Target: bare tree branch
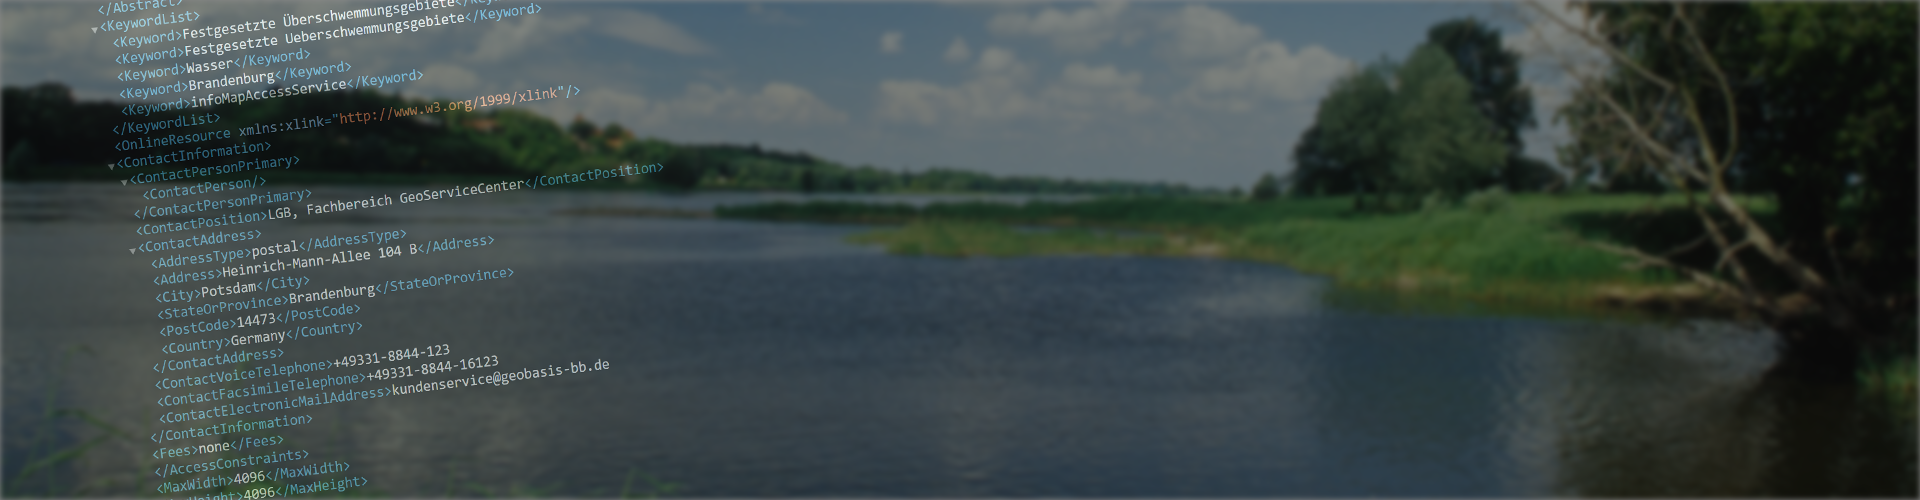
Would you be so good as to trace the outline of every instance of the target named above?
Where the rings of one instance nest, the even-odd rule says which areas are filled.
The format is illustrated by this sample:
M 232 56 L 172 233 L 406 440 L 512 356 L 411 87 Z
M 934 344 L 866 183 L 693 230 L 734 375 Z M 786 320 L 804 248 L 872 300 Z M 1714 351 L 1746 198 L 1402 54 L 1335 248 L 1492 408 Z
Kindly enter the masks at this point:
M 1582 38 L 1590 45 L 1602 50 L 1615 62 L 1626 66 L 1632 69 L 1657 85 L 1670 89 L 1677 86 L 1647 69 L 1608 43 L 1552 13 L 1549 9 L 1537 0 L 1528 1 L 1529 6 L 1539 11 L 1549 20 L 1571 33 Z
M 1651 135 L 1626 108 L 1611 96 L 1602 91 L 1597 91 L 1590 94 L 1615 114 L 1614 119 L 1627 129 L 1629 137 L 1649 152 L 1659 156 L 1662 162 L 1675 163 L 1680 155 L 1663 144 Z M 1571 76 L 1580 81 L 1583 86 L 1596 89 L 1602 88 L 1599 84 L 1586 75 L 1581 74 L 1564 61 L 1560 61 L 1563 68 Z M 1706 174 L 1693 169 L 1686 169 L 1683 172 L 1705 183 L 1709 181 Z
M 1602 141 L 1625 140 L 1628 161 L 1642 153 L 1653 158 L 1651 164 L 1688 195 L 1690 205 L 1720 257 L 1710 270 L 1697 269 L 1633 249 L 1601 244 L 1600 248 L 1648 263 L 1678 270 L 1691 279 L 1718 291 L 1736 291 L 1752 309 L 1773 313 L 1780 312 L 1759 290 L 1740 254 L 1751 249 L 1773 267 L 1782 271 L 1798 290 L 1828 305 L 1843 300 L 1829 284 L 1827 277 L 1783 248 L 1732 193 L 1725 178 L 1738 156 L 1740 133 L 1737 95 L 1724 68 L 1718 62 L 1686 4 L 1672 4 L 1662 20 L 1656 10 L 1631 9 L 1590 29 L 1563 18 L 1536 0 L 1527 4 L 1548 20 L 1604 54 L 1620 70 L 1617 74 L 1639 79 L 1647 85 L 1619 84 L 1579 71 L 1563 58 L 1560 65 L 1582 86 L 1581 96 L 1601 107 L 1584 112 L 1611 115 L 1605 120 L 1586 118 L 1583 127 L 1614 127 L 1621 135 L 1601 134 Z M 1609 34 L 1597 30 L 1623 27 L 1647 27 L 1646 39 L 1635 39 L 1635 43 L 1671 44 L 1684 50 L 1685 55 L 1666 63 L 1680 66 L 1662 69 L 1676 74 L 1665 76 L 1624 51 Z M 1719 101 L 1726 118 L 1719 131 L 1709 124 L 1699 100 L 1703 98 Z M 1657 97 L 1649 101 L 1638 95 L 1636 87 L 1656 89 Z M 1704 191 L 1709 203 L 1703 205 L 1692 202 L 1694 190 Z M 1695 82 L 1685 76 L 1698 72 L 1708 74 L 1712 82 Z M 1730 271 L 1738 286 L 1713 276 L 1723 270 Z M 1612 88 L 1621 88 L 1627 95 L 1614 96 Z M 1728 229 L 1738 230 L 1738 242 L 1729 234 Z M 1699 244 L 1697 240 L 1681 247 L 1688 250 Z M 1586 7 L 1588 16 L 1597 15 L 1591 6 Z M 1702 93 L 1718 93 L 1717 100 Z
M 1763 309 L 1767 303 L 1764 298 L 1735 286 L 1709 274 L 1685 265 L 1681 265 L 1663 257 L 1651 255 L 1636 249 L 1590 240 L 1579 240 L 1583 244 L 1607 252 L 1631 258 L 1642 264 L 1666 268 L 1681 273 L 1694 282 L 1714 292 L 1737 298 L 1752 308 Z
M 1690 47 L 1695 55 L 1714 77 L 1724 99 L 1723 105 L 1727 115 L 1727 137 L 1724 149 L 1727 153 L 1727 157 L 1721 160 L 1721 164 L 1731 164 L 1738 147 L 1738 113 L 1734 92 L 1725 73 L 1705 45 L 1694 22 L 1685 15 L 1685 11 L 1679 3 L 1674 5 L 1676 16 L 1689 32 Z
M 1738 253 L 1751 244 L 1751 240 L 1743 240 L 1724 250 L 1713 268 L 1713 272 L 1718 272 L 1724 268 L 1728 267 L 1729 263 L 1737 262 Z
M 1813 293 L 1825 293 L 1829 288 L 1824 277 L 1810 267 L 1803 264 L 1779 247 L 1770 236 L 1729 193 L 1725 192 L 1723 185 L 1710 193 L 1711 199 L 1746 231 L 1747 238 L 1753 241 L 1755 250 L 1759 252 L 1771 262 L 1787 273 L 1788 277 L 1804 290 Z
M 1660 256 L 1664 258 L 1669 258 L 1692 250 L 1708 242 L 1709 238 L 1707 235 L 1703 235 L 1689 242 L 1673 248 L 1661 253 Z
M 1702 223 L 1722 257 L 1711 272 L 1717 272 L 1721 266 L 1730 262 L 1736 278 L 1741 286 L 1742 290 L 1748 293 L 1757 294 L 1758 292 L 1744 266 L 1736 260 L 1729 260 L 1727 256 L 1732 252 L 1739 251 L 1729 241 L 1717 223 L 1705 207 L 1697 206 L 1693 209 L 1697 217 Z

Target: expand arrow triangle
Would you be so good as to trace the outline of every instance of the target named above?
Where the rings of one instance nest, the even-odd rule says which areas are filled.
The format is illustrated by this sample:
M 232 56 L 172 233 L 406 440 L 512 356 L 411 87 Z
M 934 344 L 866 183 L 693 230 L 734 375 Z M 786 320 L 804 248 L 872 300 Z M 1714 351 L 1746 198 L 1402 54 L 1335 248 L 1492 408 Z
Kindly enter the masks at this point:
M 98 29 L 98 27 L 95 27 L 91 28 L 94 33 L 97 33 Z

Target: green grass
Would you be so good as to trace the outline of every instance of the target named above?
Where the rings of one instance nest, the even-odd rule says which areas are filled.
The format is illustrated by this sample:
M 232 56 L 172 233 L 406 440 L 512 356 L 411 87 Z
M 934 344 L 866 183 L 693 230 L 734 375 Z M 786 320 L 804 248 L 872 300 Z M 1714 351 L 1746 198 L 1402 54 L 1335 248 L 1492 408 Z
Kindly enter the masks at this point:
M 73 496 L 98 495 L 104 491 L 113 491 L 118 478 L 60 477 L 67 466 L 84 459 L 103 445 L 140 442 L 139 438 L 85 409 L 61 407 L 59 395 L 75 354 L 93 355 L 91 348 L 82 344 L 72 346 L 62 352 L 57 363 L 49 371 L 45 384 L 44 409 L 25 448 L 23 466 L 4 482 L 5 496 Z M 80 432 L 63 440 L 63 429 L 79 427 L 92 436 L 80 441 Z M 132 475 L 135 491 L 144 490 L 144 475 L 136 469 Z M 142 461 L 137 469 L 144 469 L 147 462 Z
M 1502 210 L 1485 213 L 1462 209 L 1340 218 L 1296 218 L 1252 226 L 1240 231 L 1231 246 L 1235 254 L 1284 264 L 1307 272 L 1330 275 L 1348 286 L 1403 289 L 1484 297 L 1489 299 L 1558 302 L 1590 300 L 1603 290 L 1676 285 L 1674 278 L 1665 272 L 1631 269 L 1626 259 L 1583 244 L 1578 230 L 1562 221 L 1567 214 L 1593 210 L 1630 210 L 1636 200 L 1574 199 L 1528 197 Z
M 1008 257 L 1012 256 L 1073 254 L 1096 255 L 1162 255 L 1174 252 L 1177 247 L 1168 243 L 1169 239 L 1157 234 L 1129 234 L 1087 229 L 1067 229 L 1044 231 L 1023 231 L 1000 224 L 962 221 L 930 222 L 915 221 L 898 228 L 862 233 L 849 237 L 852 242 L 884 245 L 890 253 L 908 255 Z
M 1861 388 L 1870 399 L 1887 403 L 1888 407 L 1897 410 L 1904 419 L 1911 421 L 1915 419 L 1916 407 L 1920 402 L 1920 385 L 1916 385 L 1916 378 L 1920 378 L 1920 366 L 1912 352 L 1896 356 L 1869 356 L 1856 374 Z
M 1629 195 L 1519 195 L 1488 211 L 1457 208 L 1395 213 L 1355 212 L 1345 197 L 1290 199 L 1258 203 L 1196 198 L 1107 198 L 1076 202 L 1035 202 L 1015 204 L 981 202 L 937 203 L 924 206 L 846 202 L 776 203 L 716 209 L 719 217 L 771 220 L 800 220 L 897 225 L 852 236 L 853 242 L 882 245 L 895 254 L 957 257 L 1068 254 L 1115 255 L 1186 255 L 1224 257 L 1282 264 L 1306 272 L 1331 276 L 1343 288 L 1458 298 L 1512 307 L 1561 310 L 1568 308 L 1716 310 L 1725 306 L 1663 270 L 1630 266 L 1628 260 L 1586 244 L 1593 240 L 1653 248 L 1685 240 L 1694 224 L 1678 198 Z M 1054 227 L 1053 231 L 1016 230 L 1015 226 Z M 1756 212 L 1769 208 L 1754 201 Z
M 1856 372 L 1856 381 L 1864 399 L 1887 411 L 1909 425 L 1920 419 L 1920 344 L 1920 336 L 1915 335 L 1915 322 L 1909 319 L 1895 323 L 1894 330 L 1899 333 L 1882 342 L 1868 345 L 1861 354 L 1861 363 Z

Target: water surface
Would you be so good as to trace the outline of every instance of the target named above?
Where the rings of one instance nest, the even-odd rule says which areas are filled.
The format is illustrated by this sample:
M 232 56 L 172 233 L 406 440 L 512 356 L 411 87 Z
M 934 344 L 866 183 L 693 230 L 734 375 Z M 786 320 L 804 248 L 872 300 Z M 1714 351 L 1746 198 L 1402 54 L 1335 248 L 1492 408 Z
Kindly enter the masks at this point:
M 540 191 L 491 195 L 261 226 L 272 239 L 405 228 L 408 242 L 493 235 L 495 246 L 332 267 L 306 274 L 325 287 L 478 269 L 514 268 L 514 278 L 358 299 L 363 332 L 287 344 L 294 361 L 447 342 L 458 356 L 498 355 L 504 370 L 606 360 L 606 371 L 312 408 L 317 424 L 287 430 L 291 445 L 324 460 L 349 460 L 372 494 L 606 496 L 647 491 L 650 478 L 691 496 L 1175 496 L 1914 495 L 1913 429 L 1841 387 L 1806 386 L 1765 380 L 1774 340 L 1765 332 L 1723 323 L 1467 316 L 1352 310 L 1327 304 L 1328 280 L 1272 265 L 1205 259 L 1059 257 L 991 259 L 906 258 L 843 242 L 858 226 L 568 215 L 584 208 L 700 209 L 756 196 Z M 45 425 L 46 390 L 56 389 L 56 406 L 84 409 L 138 437 L 158 429 L 151 365 L 161 357 L 149 255 L 130 259 L 133 197 L 119 185 L 8 185 L 5 194 L 6 473 L 13 478 L 41 430 L 68 444 L 98 433 L 69 419 Z M 58 492 L 123 495 L 152 490 L 152 442 L 117 439 L 62 467 Z M 322 200 L 401 191 L 399 187 L 315 187 Z M 66 365 L 56 353 L 83 347 Z

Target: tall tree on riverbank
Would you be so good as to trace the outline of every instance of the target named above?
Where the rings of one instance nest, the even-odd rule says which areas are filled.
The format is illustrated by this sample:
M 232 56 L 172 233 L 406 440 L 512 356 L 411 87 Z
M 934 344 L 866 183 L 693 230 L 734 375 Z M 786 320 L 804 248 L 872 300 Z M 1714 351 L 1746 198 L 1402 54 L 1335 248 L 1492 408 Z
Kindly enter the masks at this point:
M 1388 140 L 1380 127 L 1392 96 L 1390 82 L 1391 62 L 1383 61 L 1363 68 L 1357 68 L 1334 83 L 1327 96 L 1320 101 L 1314 124 L 1302 135 L 1293 152 L 1294 167 L 1289 184 L 1293 192 L 1307 194 L 1354 194 L 1356 207 L 1361 206 L 1368 195 L 1381 193 L 1386 187 L 1379 183 L 1385 178 L 1390 161 L 1384 146 Z
M 1436 45 L 1421 45 L 1400 65 L 1385 61 L 1357 70 L 1336 82 L 1316 113 L 1316 121 L 1294 149 L 1296 191 L 1327 192 L 1335 188 L 1352 188 L 1358 207 L 1407 208 L 1432 195 L 1456 200 L 1496 177 L 1508 154 L 1495 126 L 1475 109 L 1471 100 L 1471 84 L 1457 73 L 1449 56 Z
M 1251 201 L 1270 201 L 1279 197 L 1279 181 L 1270 173 L 1263 173 L 1257 180 L 1252 187 L 1250 194 Z
M 1657 251 L 1607 246 L 1646 263 L 1672 268 L 1702 285 L 1734 297 L 1787 338 L 1787 367 L 1848 376 L 1859 346 L 1901 331 L 1911 336 L 1915 283 L 1915 86 L 1916 35 L 1914 3 L 1781 4 L 1579 4 L 1584 21 L 1558 16 L 1552 8 L 1536 4 L 1533 10 L 1603 53 L 1610 64 L 1596 71 L 1566 66 L 1579 83 L 1572 113 L 1584 150 L 1608 164 L 1654 172 L 1693 201 L 1700 235 L 1680 249 Z M 1756 216 L 1739 192 L 1767 192 L 1777 204 L 1777 223 Z M 1682 263 L 1673 255 L 1707 244 L 1718 254 L 1706 264 Z
M 1483 181 L 1488 184 L 1502 184 L 1509 190 L 1534 190 L 1556 183 L 1561 176 L 1543 162 L 1523 156 L 1522 132 L 1535 126 L 1532 90 L 1521 81 L 1520 54 L 1505 46 L 1500 31 L 1474 18 L 1462 18 L 1436 24 L 1429 29 L 1426 43 L 1440 48 L 1452 59 L 1455 69 L 1471 85 L 1471 101 L 1474 107 L 1493 124 L 1508 152 L 1506 164 L 1498 173 L 1497 178 Z

